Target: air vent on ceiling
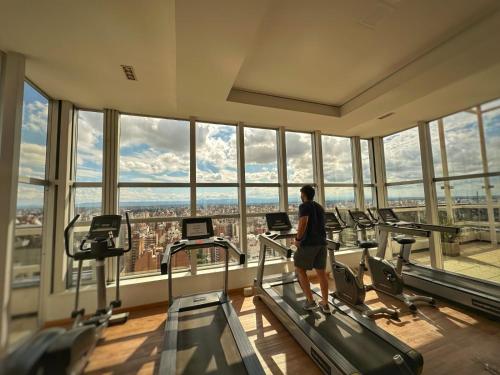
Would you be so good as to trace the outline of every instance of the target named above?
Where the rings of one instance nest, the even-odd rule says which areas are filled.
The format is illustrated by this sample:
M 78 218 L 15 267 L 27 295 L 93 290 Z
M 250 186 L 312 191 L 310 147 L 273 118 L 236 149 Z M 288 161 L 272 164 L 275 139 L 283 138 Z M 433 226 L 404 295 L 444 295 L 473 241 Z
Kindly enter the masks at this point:
M 395 112 L 391 112 L 387 113 L 377 118 L 380 120 L 387 118 L 395 114 L 393 113 Z
M 121 66 L 125 75 L 128 80 L 132 80 L 137 81 L 136 75 L 135 74 L 134 69 L 132 66 L 122 65 Z

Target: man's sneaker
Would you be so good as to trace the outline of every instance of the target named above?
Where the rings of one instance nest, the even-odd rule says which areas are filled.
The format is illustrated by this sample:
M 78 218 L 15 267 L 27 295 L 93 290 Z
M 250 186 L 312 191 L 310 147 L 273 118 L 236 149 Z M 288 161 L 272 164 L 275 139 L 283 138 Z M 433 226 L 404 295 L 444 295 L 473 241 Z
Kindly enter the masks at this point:
M 303 309 L 308 311 L 313 310 L 317 308 L 317 304 L 316 301 L 307 301 L 307 299 L 303 305 Z
M 325 315 L 327 314 L 331 314 L 331 310 L 329 304 L 324 304 L 320 302 L 319 304 L 318 304 L 321 309 L 321 310 Z

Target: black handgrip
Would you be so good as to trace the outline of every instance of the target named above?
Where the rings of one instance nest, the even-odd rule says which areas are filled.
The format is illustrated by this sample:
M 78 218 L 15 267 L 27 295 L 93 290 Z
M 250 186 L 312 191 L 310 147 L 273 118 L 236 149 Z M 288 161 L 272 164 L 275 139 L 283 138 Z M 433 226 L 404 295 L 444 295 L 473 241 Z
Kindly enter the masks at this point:
M 128 233 L 128 245 L 126 250 L 124 250 L 124 252 L 128 252 L 131 250 L 132 244 L 131 245 L 132 239 L 131 228 L 128 211 L 125 212 L 125 213 L 127 229 Z
M 239 264 L 241 265 L 245 264 L 246 256 L 246 254 L 242 253 L 241 252 L 240 257 Z
M 81 215 L 77 214 L 67 226 L 64 231 L 65 249 L 67 256 L 72 258 L 75 257 L 71 253 L 69 249 L 69 233 L 72 228 Z
M 371 208 L 367 208 L 367 213 L 368 211 L 369 216 L 373 222 L 377 223 L 378 221 L 375 217 L 370 209 Z

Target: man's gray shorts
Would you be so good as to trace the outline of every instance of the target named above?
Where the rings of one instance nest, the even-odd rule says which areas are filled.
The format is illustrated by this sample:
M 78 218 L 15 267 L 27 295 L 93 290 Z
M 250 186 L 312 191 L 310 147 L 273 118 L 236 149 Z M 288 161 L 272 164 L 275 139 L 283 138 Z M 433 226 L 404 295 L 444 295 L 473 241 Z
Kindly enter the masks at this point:
M 294 256 L 294 266 L 307 270 L 316 269 L 325 269 L 326 267 L 327 249 L 326 245 L 304 246 L 300 245 Z

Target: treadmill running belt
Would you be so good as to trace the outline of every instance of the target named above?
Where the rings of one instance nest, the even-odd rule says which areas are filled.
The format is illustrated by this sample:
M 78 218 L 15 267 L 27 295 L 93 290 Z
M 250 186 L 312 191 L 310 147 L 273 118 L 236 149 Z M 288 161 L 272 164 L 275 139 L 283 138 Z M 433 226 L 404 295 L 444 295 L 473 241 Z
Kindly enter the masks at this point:
M 418 277 L 427 278 L 433 281 L 439 282 L 468 290 L 472 293 L 477 292 L 496 300 L 500 300 L 500 288 L 496 285 L 491 284 L 487 282 L 483 282 L 459 275 L 451 274 L 450 273 L 432 269 L 425 267 L 412 264 L 404 267 L 402 272 Z
M 369 330 L 365 328 L 355 320 L 337 310 L 334 314 L 326 316 L 318 310 L 306 311 L 302 308 L 305 298 L 298 282 L 284 284 L 276 285 L 272 287 L 301 317 L 340 352 L 344 357 L 364 374 L 392 374 L 417 373 L 421 371 L 422 364 L 410 357 L 405 353 L 400 352 L 389 343 Z M 393 357 L 399 354 L 404 358 L 407 364 L 397 364 Z
M 246 369 L 244 365 L 221 305 L 220 305 L 179 312 L 178 333 L 177 362 L 177 374 L 239 374 L 246 373 Z

